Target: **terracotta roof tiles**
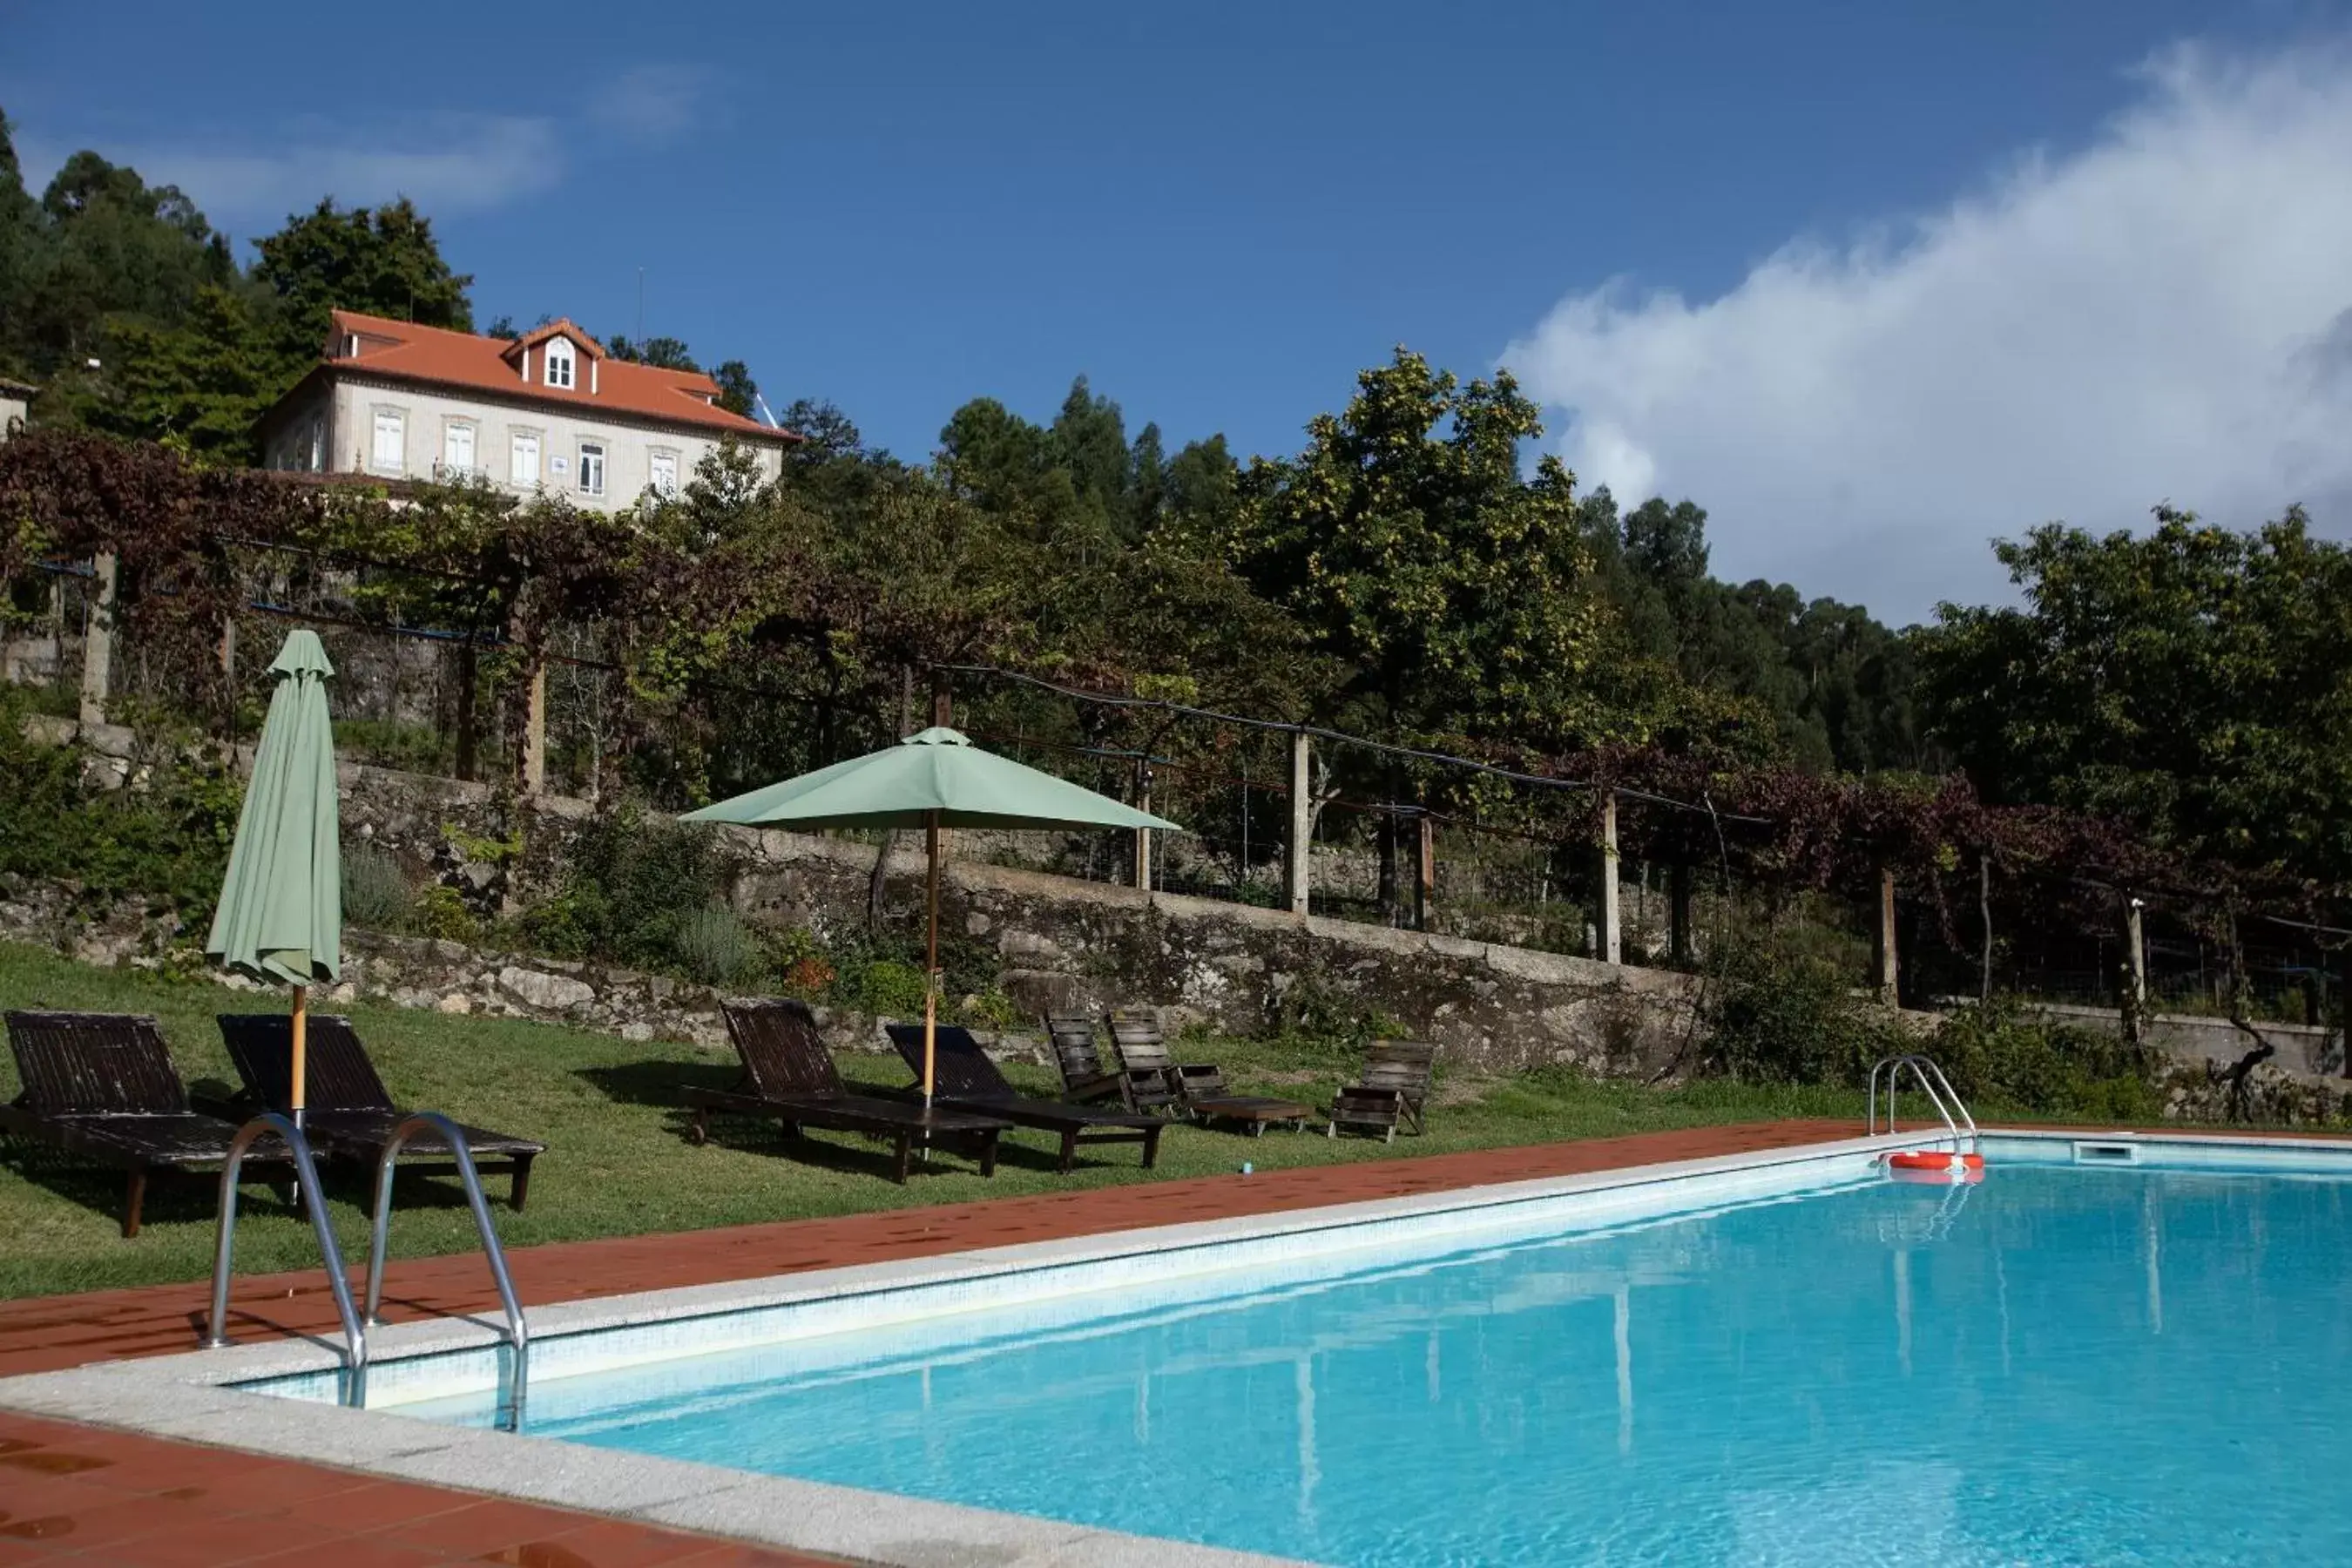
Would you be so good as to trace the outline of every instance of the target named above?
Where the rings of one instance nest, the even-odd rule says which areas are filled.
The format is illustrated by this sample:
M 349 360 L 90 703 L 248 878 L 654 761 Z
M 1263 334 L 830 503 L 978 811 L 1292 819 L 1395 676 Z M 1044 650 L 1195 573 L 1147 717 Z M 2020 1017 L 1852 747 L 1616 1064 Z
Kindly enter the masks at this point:
M 664 369 L 611 359 L 599 343 L 567 320 L 547 324 L 520 341 L 532 348 L 561 332 L 598 363 L 593 379 L 583 364 L 570 389 L 521 379 L 514 342 L 337 310 L 331 316 L 334 333 L 324 364 L 331 370 L 490 392 L 505 397 L 700 426 L 754 439 L 796 443 L 801 437 L 717 406 L 717 383 L 702 373 Z M 358 352 L 348 355 L 338 352 L 355 336 Z

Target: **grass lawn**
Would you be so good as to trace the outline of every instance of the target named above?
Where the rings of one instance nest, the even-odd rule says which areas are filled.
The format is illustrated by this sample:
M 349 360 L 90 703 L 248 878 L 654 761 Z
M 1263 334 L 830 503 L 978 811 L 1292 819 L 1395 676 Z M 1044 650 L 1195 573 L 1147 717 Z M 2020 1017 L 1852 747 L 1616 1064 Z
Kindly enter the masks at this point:
M 1666 1091 L 1558 1073 L 1473 1082 L 1442 1077 L 1427 1134 L 1384 1145 L 1374 1139 L 1171 1128 L 1154 1172 L 1140 1172 L 1133 1145 L 1092 1150 L 1069 1177 L 1055 1174 L 1051 1135 L 1022 1130 L 1009 1135 L 993 1180 L 957 1155 L 940 1154 L 901 1188 L 888 1180 L 887 1150 L 842 1134 L 816 1133 L 804 1145 L 817 1159 L 787 1156 L 777 1135 L 722 1121 L 709 1146 L 687 1143 L 676 1090 L 685 1081 L 725 1088 L 736 1076 L 732 1057 L 676 1043 L 639 1044 L 551 1026 L 359 1005 L 353 1020 L 399 1101 L 546 1142 L 524 1215 L 505 1208 L 503 1177 L 487 1181 L 506 1246 L 670 1231 L 1234 1172 L 1245 1161 L 1272 1169 L 1790 1116 L 1862 1116 L 1860 1096 L 1833 1090 L 1770 1089 L 1712 1082 Z M 160 1177 L 151 1185 L 141 1237 L 119 1237 L 121 1174 L 19 1145 L 0 1150 L 0 1298 L 206 1278 L 210 1268 L 215 1188 L 209 1179 Z M 234 1084 L 213 1015 L 282 1005 L 282 999 L 132 971 L 88 967 L 27 945 L 0 942 L 0 1006 L 151 1013 L 159 1016 L 184 1080 Z M 1236 1088 L 1322 1103 L 1352 1066 L 1339 1058 L 1243 1041 L 1212 1041 L 1187 1050 L 1222 1063 Z M 404 1182 L 393 1225 L 392 1253 L 414 1258 L 471 1247 L 471 1223 L 454 1177 Z M 262 1187 L 247 1186 L 240 1206 L 237 1269 L 253 1273 L 317 1265 L 308 1225 Z M 334 1223 L 347 1258 L 364 1257 L 368 1173 L 343 1168 L 326 1177 Z M 908 1080 L 897 1057 L 845 1057 L 845 1077 L 895 1087 Z M 1012 1077 L 1051 1094 L 1051 1072 L 1014 1068 Z M 0 1101 L 16 1093 L 13 1062 L 0 1058 Z

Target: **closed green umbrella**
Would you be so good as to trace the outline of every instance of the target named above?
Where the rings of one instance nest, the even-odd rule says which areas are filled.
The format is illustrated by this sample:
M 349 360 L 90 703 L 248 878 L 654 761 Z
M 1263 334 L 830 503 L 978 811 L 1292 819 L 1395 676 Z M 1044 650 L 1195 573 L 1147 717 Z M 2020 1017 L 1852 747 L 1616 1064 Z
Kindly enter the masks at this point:
M 911 736 L 893 747 L 730 798 L 687 814 L 683 819 L 772 826 L 924 828 L 928 860 L 928 971 L 922 1088 L 927 1105 L 933 1094 L 937 1001 L 940 831 L 943 827 L 1182 829 L 1175 824 L 974 746 L 955 730 L 937 726 Z
M 317 982 L 334 983 L 340 973 L 341 886 L 337 782 L 325 682 L 335 671 L 314 631 L 292 631 L 269 669 L 277 681 L 258 744 L 221 897 L 205 952 L 214 963 L 267 983 L 282 983 L 292 986 L 291 1111 L 299 1125 L 305 1095 L 307 987 Z

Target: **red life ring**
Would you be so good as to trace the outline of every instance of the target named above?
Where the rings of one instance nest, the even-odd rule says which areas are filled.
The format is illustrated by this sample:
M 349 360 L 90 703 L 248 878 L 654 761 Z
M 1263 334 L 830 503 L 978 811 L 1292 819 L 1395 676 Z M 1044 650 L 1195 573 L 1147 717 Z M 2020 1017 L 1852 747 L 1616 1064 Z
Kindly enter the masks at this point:
M 1890 1171 L 1915 1171 L 1945 1173 L 1981 1173 L 1984 1166 L 1982 1155 L 1973 1152 L 1962 1153 L 1950 1151 L 1907 1151 L 1890 1154 L 1885 1159 Z

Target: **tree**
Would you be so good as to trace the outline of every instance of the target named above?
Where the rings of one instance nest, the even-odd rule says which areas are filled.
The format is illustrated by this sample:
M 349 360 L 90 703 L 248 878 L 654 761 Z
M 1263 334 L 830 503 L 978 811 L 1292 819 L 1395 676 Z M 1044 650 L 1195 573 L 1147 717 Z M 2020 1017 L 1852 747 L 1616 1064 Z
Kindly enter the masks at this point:
M 54 379 L 44 416 L 73 423 L 79 409 L 104 394 L 103 383 L 88 374 L 85 361 L 100 356 L 110 320 L 125 317 L 158 325 L 173 325 L 188 311 L 201 289 L 233 281 L 236 271 L 226 244 L 184 194 L 170 186 L 149 187 L 133 170 L 114 165 L 93 152 L 78 152 L 65 162 L 36 205 L 27 204 L 12 149 L 0 170 L 0 218 L 13 233 L 0 243 L 0 262 L 17 275 L 0 316 L 0 352 L 37 376 Z
M 787 463 L 804 464 L 857 458 L 867 455 L 860 429 L 843 410 L 828 400 L 794 399 L 779 416 L 781 426 L 803 437 L 802 442 L 787 450 Z
M 256 423 L 282 392 L 283 372 L 249 289 L 209 285 L 201 289 L 185 321 L 167 328 L 133 319 L 120 320 L 109 332 L 107 357 L 115 366 L 110 400 L 93 409 L 89 422 L 97 428 L 177 446 L 203 461 L 243 465 L 254 457 Z
M 1363 372 L 1345 413 L 1313 419 L 1308 447 L 1295 459 L 1254 462 L 1244 479 L 1245 501 L 1226 547 L 1257 593 L 1295 615 L 1321 650 L 1348 670 L 1342 721 L 1372 728 L 1407 744 L 1494 739 L 1557 746 L 1585 736 L 1603 717 L 1583 700 L 1582 680 L 1600 642 L 1601 608 L 1591 590 L 1571 476 L 1554 456 L 1540 458 L 1531 477 L 1520 471 L 1520 446 L 1541 434 L 1538 412 L 1507 372 L 1466 385 L 1402 347 L 1390 364 Z M 1392 820 L 1381 817 L 1381 902 L 1392 920 L 1400 909 Z M 1391 801 L 1410 798 L 1402 764 L 1389 762 L 1379 786 Z
M 1065 469 L 1089 527 L 1109 536 L 1132 537 L 1128 500 L 1131 460 L 1121 409 L 1116 402 L 1092 393 L 1086 375 L 1076 376 L 1054 423 L 1042 454 L 1046 464 Z
M 602 340 L 609 356 L 616 360 L 643 363 L 658 368 L 698 373 L 702 368 L 694 359 L 687 344 L 676 337 L 657 336 L 635 342 L 625 336 L 617 335 Z
M 1230 453 L 1225 437 L 1220 434 L 1187 444 L 1167 465 L 1161 490 L 1160 513 L 1193 528 L 1219 534 L 1230 531 L 1238 504 L 1239 466 Z
M 1594 716 L 1577 717 L 1579 679 L 1593 653 L 1599 613 L 1587 584 L 1591 563 L 1580 538 L 1572 474 L 1549 455 L 1523 476 L 1519 447 L 1542 430 L 1538 412 L 1507 372 L 1464 385 L 1403 348 L 1390 364 L 1363 372 L 1346 412 L 1312 420 L 1308 447 L 1294 459 L 1252 464 L 1241 525 L 1230 542 L 1243 572 L 1263 595 L 1295 613 L 1323 647 L 1357 672 L 1349 689 L 1369 721 L 1403 739 L 1504 735 L 1558 742 L 1581 731 Z
M 2352 880 L 2352 549 L 2312 538 L 2300 508 L 2252 532 L 2231 532 L 2161 506 L 2152 532 L 2103 536 L 2053 523 L 1995 546 L 2024 599 L 2023 607 L 1938 606 L 1937 625 L 1916 638 L 1923 705 L 1930 726 L 1990 801 L 2048 803 L 2126 822 L 2169 852 L 2331 884 Z
M 0 114 L 0 300 L 13 302 L 8 310 L 0 312 L 0 369 L 26 374 L 33 371 L 30 339 L 23 308 L 31 300 L 43 237 L 40 209 L 25 187 L 20 163 L 14 148 L 12 128 L 5 114 Z
M 375 208 L 340 208 L 330 196 L 307 214 L 291 216 L 284 228 L 257 241 L 252 276 L 276 294 L 278 348 L 289 363 L 315 358 L 328 334 L 330 311 L 341 309 L 458 331 L 471 331 L 470 275 L 454 273 L 442 256 L 429 222 L 405 196 Z
M 1166 500 L 1166 464 L 1160 430 L 1157 423 L 1147 423 L 1138 433 L 1131 447 L 1125 489 L 1127 497 L 1124 532 L 1129 539 L 1142 539 L 1156 526 Z
M 1078 531 L 1079 503 L 1076 482 L 1066 468 L 1056 461 L 1057 452 L 1050 433 L 1016 414 L 994 398 L 980 397 L 959 406 L 941 431 L 936 467 L 951 491 L 982 510 L 1000 515 L 1030 537 L 1038 541 L 1071 536 Z
M 721 363 L 711 374 L 719 390 L 717 405 L 747 418 L 752 415 L 758 395 L 757 384 L 743 361 L 731 359 Z

